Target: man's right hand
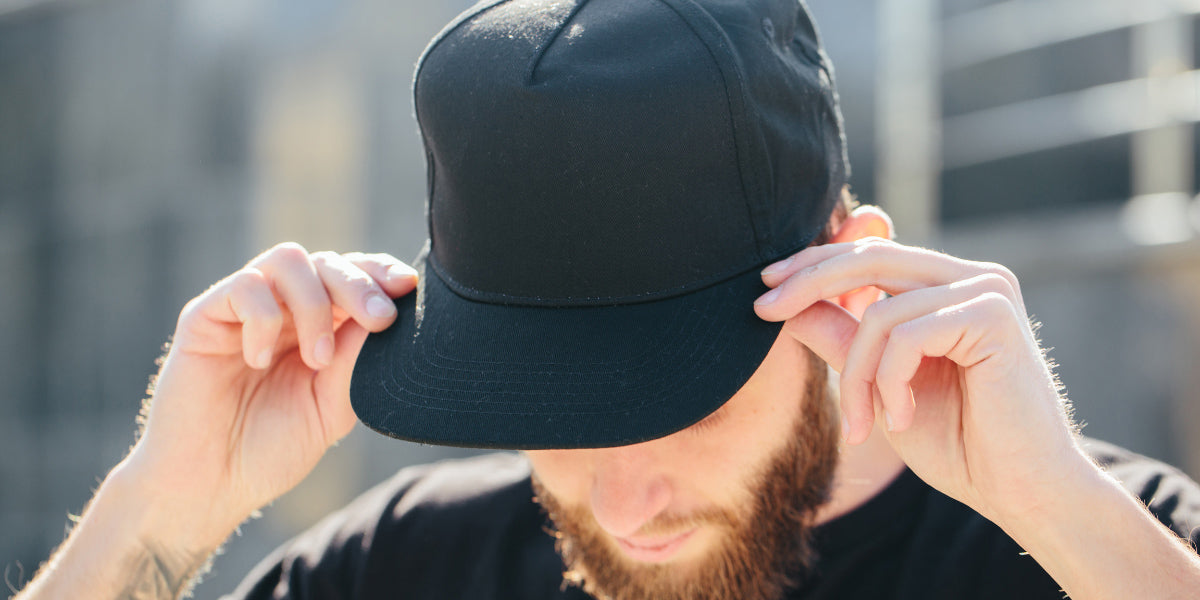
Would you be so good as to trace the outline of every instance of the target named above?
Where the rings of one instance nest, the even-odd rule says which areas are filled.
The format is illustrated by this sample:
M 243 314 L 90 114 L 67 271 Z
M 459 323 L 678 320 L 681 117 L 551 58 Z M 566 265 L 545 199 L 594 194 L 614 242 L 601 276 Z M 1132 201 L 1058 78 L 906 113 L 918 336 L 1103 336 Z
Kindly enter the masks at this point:
M 368 331 L 379 331 L 390 325 L 397 315 L 391 299 L 413 291 L 417 272 L 389 255 L 309 253 L 297 244 L 281 244 L 264 253 L 187 304 L 180 315 L 172 343 L 153 390 L 143 435 L 115 473 L 142 493 L 166 515 L 158 531 L 191 552 L 215 549 L 241 521 L 303 480 L 328 448 L 349 432 L 356 420 L 348 399 L 352 368 Z

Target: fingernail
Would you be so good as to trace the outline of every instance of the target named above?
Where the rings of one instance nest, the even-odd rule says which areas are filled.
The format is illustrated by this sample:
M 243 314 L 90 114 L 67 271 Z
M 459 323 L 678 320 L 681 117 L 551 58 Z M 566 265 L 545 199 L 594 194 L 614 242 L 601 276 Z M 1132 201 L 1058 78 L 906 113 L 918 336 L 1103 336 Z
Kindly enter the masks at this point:
M 332 335 L 326 334 L 319 338 L 314 347 L 313 358 L 319 365 L 324 366 L 328 365 L 332 362 L 334 349 Z
M 387 318 L 392 316 L 395 312 L 395 308 L 394 303 L 388 300 L 382 296 L 377 294 L 373 294 L 368 297 L 366 304 L 366 309 L 369 315 L 376 318 Z
M 258 369 L 264 369 L 270 366 L 271 359 L 273 354 L 271 349 L 264 349 L 257 355 L 254 366 Z
M 386 273 L 387 279 L 398 279 L 408 277 L 417 277 L 417 271 L 413 268 L 407 265 L 401 264 L 397 264 L 389 267 Z
M 885 410 L 884 414 L 886 426 L 888 432 L 894 431 L 893 419 L 889 412 Z
M 843 416 L 841 420 L 841 436 L 843 441 L 847 441 L 850 431 L 850 427 L 848 419 L 846 416 Z
M 778 297 L 780 293 L 779 289 L 773 289 L 762 296 L 755 301 L 755 305 L 764 305 L 769 304 L 775 301 Z
M 785 270 L 793 261 L 795 257 L 793 256 L 768 266 L 760 273 L 763 275 L 770 275 Z

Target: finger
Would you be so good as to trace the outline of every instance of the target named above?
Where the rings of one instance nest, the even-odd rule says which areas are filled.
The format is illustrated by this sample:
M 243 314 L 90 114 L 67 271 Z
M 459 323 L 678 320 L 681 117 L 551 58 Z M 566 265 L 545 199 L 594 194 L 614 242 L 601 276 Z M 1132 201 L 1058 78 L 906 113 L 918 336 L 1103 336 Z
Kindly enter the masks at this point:
M 246 268 L 231 276 L 226 301 L 229 311 L 242 325 L 242 351 L 246 363 L 255 369 L 264 369 L 270 366 L 275 348 L 284 320 L 284 316 L 265 276 L 258 269 Z
M 826 259 L 796 270 L 756 301 L 755 310 L 764 319 L 774 321 L 785 320 L 820 299 L 830 299 L 866 286 L 875 286 L 894 296 L 918 289 L 948 284 L 983 274 L 995 274 L 1006 279 L 1012 287 L 1014 304 L 1023 307 L 1016 278 L 1005 268 L 997 264 L 967 261 L 928 250 L 903 246 L 890 241 L 872 238 L 857 244 L 840 244 L 819 254 Z M 797 264 L 808 264 L 807 250 L 796 256 Z
M 785 322 L 782 330 L 812 350 L 819 357 L 839 372 L 843 369 L 847 354 L 858 327 L 858 320 L 846 310 L 832 302 L 821 301 Z
M 391 324 L 396 315 L 395 305 L 376 280 L 346 258 L 334 252 L 320 252 L 312 254 L 312 262 L 328 294 L 335 306 L 343 310 L 352 318 L 370 331 L 381 331 Z
M 1012 295 L 1012 288 L 1004 278 L 990 273 L 947 285 L 922 289 L 876 302 L 867 308 L 848 351 L 845 366 L 840 379 L 842 401 L 848 403 L 867 402 L 875 386 L 879 362 L 892 331 L 895 327 L 941 309 L 953 306 L 987 294 L 998 294 L 1008 298 Z M 915 408 L 910 394 L 883 394 L 884 419 L 890 431 L 904 431 L 911 425 Z
M 838 255 L 848 252 L 858 245 L 883 238 L 868 237 L 855 242 L 839 243 L 832 243 L 808 247 L 798 252 L 764 268 L 761 274 L 764 283 L 769 287 L 776 287 L 790 276 L 799 271 Z
M 357 420 L 349 399 L 349 387 L 354 365 L 368 333 L 366 329 L 354 322 L 350 322 L 338 330 L 336 337 L 336 351 L 330 366 L 318 373 L 316 381 L 317 393 L 316 398 L 327 445 L 339 440 L 350 432 Z
M 849 242 L 825 244 L 818 246 L 811 246 L 784 260 L 769 266 L 763 270 L 763 280 L 769 287 L 775 287 L 796 273 L 815 267 L 825 262 L 841 256 L 893 250 L 907 250 L 921 253 L 938 254 L 931 251 L 903 245 L 887 239 L 876 237 L 867 237 Z
M 255 259 L 251 264 L 261 270 L 271 283 L 274 289 L 292 315 L 302 361 L 311 368 L 320 369 L 329 365 L 335 353 L 332 306 L 330 298 L 307 252 L 299 244 L 288 243 L 277 246 Z
M 899 325 L 893 329 L 881 356 L 876 376 L 876 384 L 886 404 L 896 404 L 898 399 L 905 401 L 912 397 L 911 383 L 926 357 L 944 357 L 963 367 L 973 367 L 998 357 L 1001 352 L 1016 352 L 1022 340 L 1018 339 L 1021 325 L 1021 318 L 1007 297 L 996 293 L 986 293 L 960 304 L 939 310 Z
M 366 254 L 354 252 L 343 255 L 348 261 L 372 277 L 391 298 L 399 297 L 411 292 L 416 286 L 418 272 L 412 267 L 390 255 L 382 253 L 374 254 Z
M 944 284 L 962 277 L 963 269 L 958 259 L 924 250 L 904 246 L 878 238 L 867 238 L 853 243 L 836 244 L 804 251 L 797 255 L 789 269 L 793 272 L 755 302 L 755 310 L 762 318 L 772 321 L 783 320 L 821 299 L 832 299 L 865 286 L 875 286 L 891 294 L 899 294 L 916 289 Z M 822 259 L 813 263 L 811 256 Z
M 784 323 L 783 331 L 806 346 L 839 373 L 844 367 L 847 354 L 858 328 L 858 320 L 841 306 L 827 301 L 820 301 Z M 841 432 L 845 441 L 851 442 L 850 434 L 862 427 L 861 423 L 867 423 L 867 430 L 874 417 L 874 409 L 872 405 L 859 402 L 851 404 L 839 399 L 842 415 Z M 856 428 L 851 428 L 851 422 L 856 424 Z M 862 441 L 855 439 L 854 443 Z
M 226 354 L 239 347 L 247 364 L 255 368 L 264 368 L 269 365 L 273 348 L 278 339 L 284 318 L 269 283 L 259 270 L 247 267 L 217 282 L 202 294 L 191 301 L 181 311 L 172 346 L 177 349 L 206 354 Z

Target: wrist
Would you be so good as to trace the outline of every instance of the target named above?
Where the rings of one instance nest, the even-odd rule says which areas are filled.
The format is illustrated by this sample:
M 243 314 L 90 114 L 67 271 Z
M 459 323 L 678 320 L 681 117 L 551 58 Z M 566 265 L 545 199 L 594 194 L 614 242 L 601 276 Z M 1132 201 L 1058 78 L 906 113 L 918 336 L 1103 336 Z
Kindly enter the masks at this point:
M 1042 500 L 1031 509 L 999 512 L 995 522 L 1002 528 L 1050 574 L 1072 599 L 1184 597 L 1181 590 L 1193 590 L 1200 581 L 1200 563 L 1193 550 L 1158 522 L 1138 499 L 1127 492 L 1118 482 L 1089 460 L 1054 488 L 1034 491 Z
M 1049 519 L 1054 515 L 1067 514 L 1072 508 L 1072 498 L 1077 495 L 1077 491 L 1098 485 L 1107 476 L 1072 438 L 1056 444 L 1047 444 L 1032 456 L 1018 458 L 1006 457 L 1002 460 L 994 461 L 977 471 L 981 474 L 989 474 L 989 477 L 976 476 L 972 483 L 971 492 L 958 499 L 989 520 L 1007 530 L 1012 526 Z
M 1040 471 L 1036 475 L 1023 478 L 1019 485 L 989 504 L 987 511 L 979 511 L 991 520 L 1007 530 L 1011 527 L 1026 527 L 1036 530 L 1065 523 L 1077 516 L 1078 510 L 1087 500 L 1095 498 L 1097 493 L 1112 487 L 1115 483 L 1078 447 L 1062 453 L 1058 459 L 1050 462 L 1052 466 Z
M 54 598 L 177 598 L 184 594 L 215 548 L 217 543 L 202 542 L 200 536 L 180 536 L 179 529 L 164 528 L 163 512 L 151 496 L 132 484 L 129 471 L 118 465 L 105 479 L 64 543 L 18 596 L 19 600 L 40 600 Z
M 217 512 L 221 498 L 186 496 L 168 488 L 140 469 L 133 454 L 113 469 L 103 483 L 97 498 L 117 507 L 124 515 L 121 520 L 136 537 L 140 545 L 171 556 L 185 557 L 201 563 L 221 545 L 244 518 Z

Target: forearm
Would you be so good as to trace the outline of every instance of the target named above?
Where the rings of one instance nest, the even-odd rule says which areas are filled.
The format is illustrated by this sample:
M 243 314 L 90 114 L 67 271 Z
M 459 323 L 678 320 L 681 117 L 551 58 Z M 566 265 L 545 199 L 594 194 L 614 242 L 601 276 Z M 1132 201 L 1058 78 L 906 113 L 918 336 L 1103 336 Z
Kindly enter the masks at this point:
M 1139 500 L 1130 495 L 1115 481 L 1094 466 L 1082 465 L 1076 476 L 1048 495 L 1040 510 L 998 519 L 999 524 L 1059 583 L 1071 599 L 1078 600 L 1144 598 L 1148 599 L 1191 598 L 1200 587 L 1200 559 L 1190 546 L 1156 520 Z
M 188 518 L 184 515 L 170 515 L 170 507 L 156 506 L 154 501 L 120 472 L 119 466 L 104 482 L 67 539 L 15 600 L 43 600 L 63 598 L 90 600 L 152 600 L 178 598 L 189 588 L 193 578 L 205 564 L 217 544 L 181 542 L 179 534 L 162 525 L 170 521 L 183 522 Z M 211 539 L 223 539 L 225 533 L 211 535 Z

